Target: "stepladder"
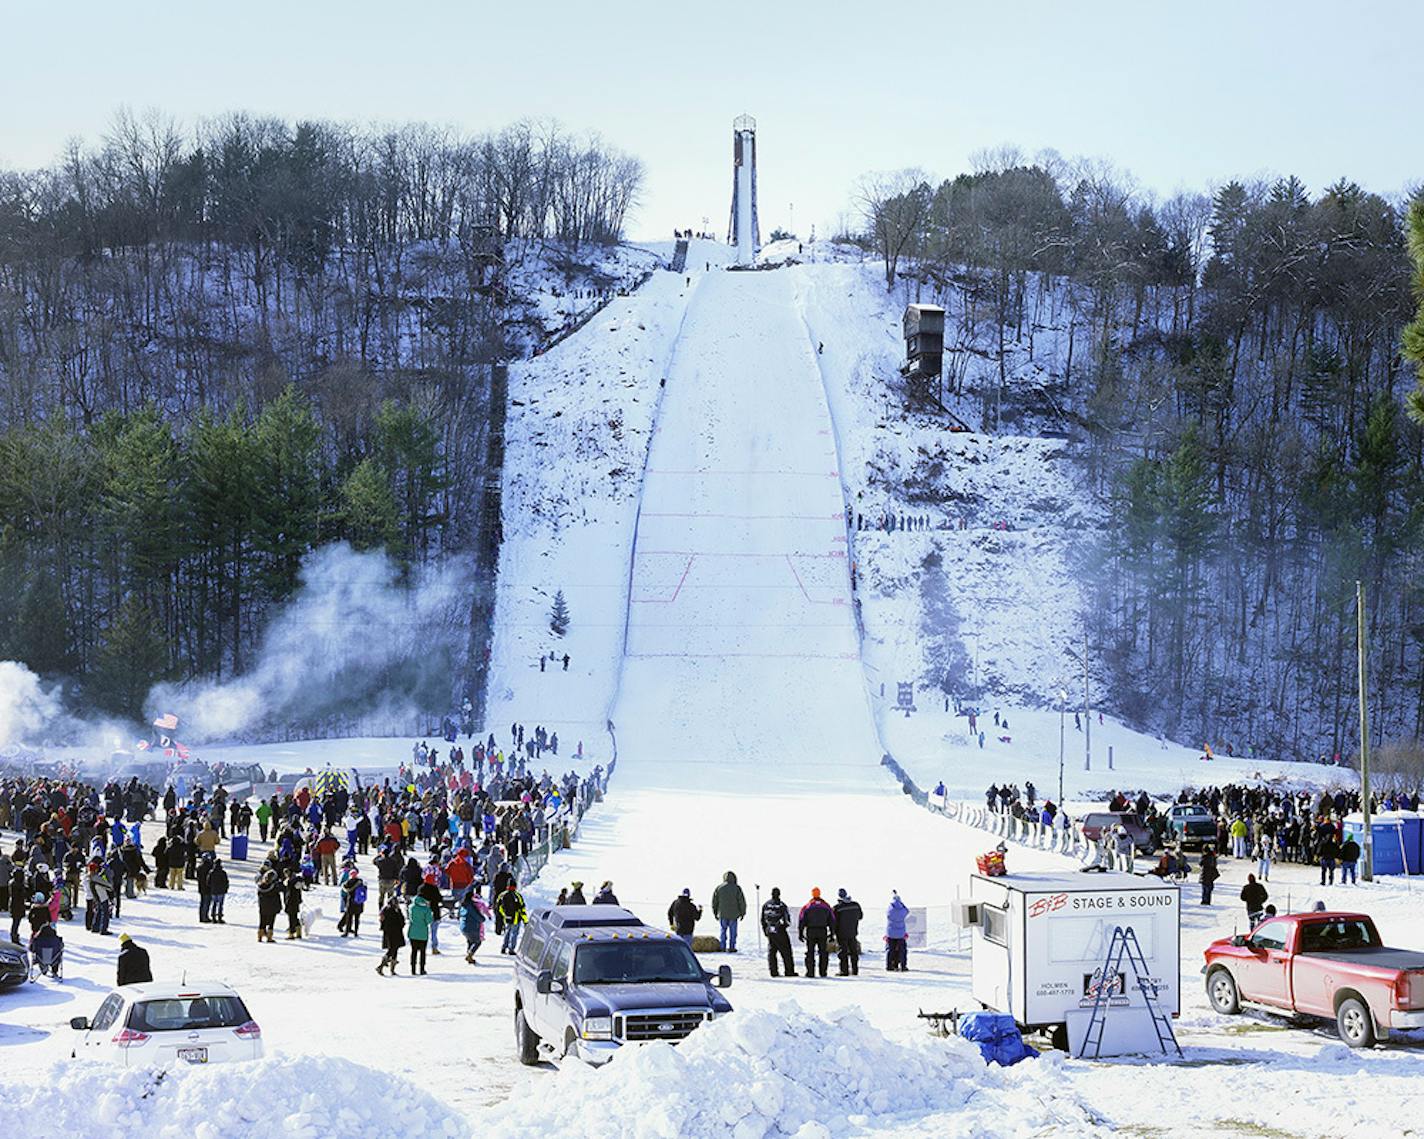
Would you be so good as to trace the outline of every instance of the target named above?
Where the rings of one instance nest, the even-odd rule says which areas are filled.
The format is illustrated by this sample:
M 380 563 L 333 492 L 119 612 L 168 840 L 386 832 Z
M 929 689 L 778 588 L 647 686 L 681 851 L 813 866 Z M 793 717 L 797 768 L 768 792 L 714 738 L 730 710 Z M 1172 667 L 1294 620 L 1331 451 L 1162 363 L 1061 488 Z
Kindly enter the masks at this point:
M 1146 963 L 1136 932 L 1131 926 L 1114 926 L 1101 972 L 1093 987 L 1092 1013 L 1077 1058 L 1099 1058 L 1109 1015 L 1116 999 L 1126 995 L 1126 986 L 1131 985 L 1140 992 L 1158 1043 L 1164 1054 L 1175 1052 L 1178 1057 L 1183 1055 L 1168 1015 L 1162 1008 L 1158 985 Z

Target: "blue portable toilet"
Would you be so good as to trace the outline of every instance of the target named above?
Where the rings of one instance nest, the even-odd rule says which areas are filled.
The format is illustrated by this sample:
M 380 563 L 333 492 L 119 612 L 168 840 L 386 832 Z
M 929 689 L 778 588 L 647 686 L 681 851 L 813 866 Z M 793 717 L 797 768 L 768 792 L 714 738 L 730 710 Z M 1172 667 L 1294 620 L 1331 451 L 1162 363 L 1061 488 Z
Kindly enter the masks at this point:
M 1371 825 L 1373 844 L 1373 872 L 1378 875 L 1402 875 L 1408 873 L 1408 837 L 1404 820 L 1399 812 L 1381 812 L 1372 814 Z M 1353 813 L 1344 819 L 1344 832 L 1363 847 L 1364 822 L 1362 813 Z M 1417 833 L 1414 859 L 1418 859 Z M 1363 853 L 1360 864 L 1363 869 Z
M 1404 843 L 1407 873 L 1412 874 L 1424 873 L 1424 820 L 1418 813 L 1410 811 L 1399 811 L 1404 833 Z

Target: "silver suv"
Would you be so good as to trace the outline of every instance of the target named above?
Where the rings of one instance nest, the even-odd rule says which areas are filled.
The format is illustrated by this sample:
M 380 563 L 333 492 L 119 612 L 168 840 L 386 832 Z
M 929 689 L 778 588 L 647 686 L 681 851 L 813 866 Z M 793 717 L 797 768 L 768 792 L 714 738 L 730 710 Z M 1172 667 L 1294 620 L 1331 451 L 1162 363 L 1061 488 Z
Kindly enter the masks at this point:
M 629 911 L 615 906 L 562 906 L 531 914 L 517 947 L 515 966 L 514 1025 L 518 1058 L 525 1064 L 537 1064 L 541 1058 L 576 1058 L 595 1065 L 605 1062 L 625 1043 L 683 1039 L 701 1025 L 733 1009 L 716 989 L 731 986 L 731 968 L 723 964 L 715 975 L 705 972 L 684 940 L 645 924 Z

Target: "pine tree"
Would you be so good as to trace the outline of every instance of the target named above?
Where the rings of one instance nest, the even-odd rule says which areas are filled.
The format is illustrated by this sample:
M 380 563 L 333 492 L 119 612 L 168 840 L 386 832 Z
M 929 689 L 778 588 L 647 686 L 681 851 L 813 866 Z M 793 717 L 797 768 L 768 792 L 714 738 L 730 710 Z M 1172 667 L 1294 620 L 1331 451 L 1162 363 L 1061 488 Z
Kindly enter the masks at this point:
M 1424 424 L 1424 191 L 1413 199 L 1408 209 L 1407 232 L 1409 250 L 1414 263 L 1413 288 L 1419 306 L 1415 318 L 1403 331 L 1402 342 L 1404 355 L 1415 364 L 1419 377 L 1419 387 L 1409 395 L 1408 409 L 1412 418 Z
M 119 608 L 98 651 L 96 662 L 86 689 L 90 702 L 101 708 L 137 719 L 144 713 L 143 703 L 153 684 L 163 677 L 167 669 L 168 648 L 162 632 L 152 612 L 132 594 Z
M 342 485 L 340 492 L 340 516 L 345 537 L 358 550 L 377 548 L 393 551 L 399 544 L 400 527 L 399 512 L 386 472 L 375 459 L 366 459 L 357 465 Z
M 550 624 L 551 631 L 558 636 L 562 637 L 567 633 L 570 623 L 569 610 L 561 589 L 556 592 L 551 613 Z

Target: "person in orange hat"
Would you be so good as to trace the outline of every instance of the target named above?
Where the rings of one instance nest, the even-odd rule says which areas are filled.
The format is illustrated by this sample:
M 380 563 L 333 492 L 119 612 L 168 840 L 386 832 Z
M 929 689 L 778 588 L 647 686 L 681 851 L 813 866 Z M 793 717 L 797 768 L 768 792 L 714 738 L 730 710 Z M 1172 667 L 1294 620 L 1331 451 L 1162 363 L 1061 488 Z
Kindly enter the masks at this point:
M 822 899 L 820 888 L 812 888 L 811 898 L 801 909 L 798 916 L 798 937 L 806 945 L 805 976 L 816 976 L 814 966 L 819 961 L 819 976 L 824 978 L 827 974 L 829 938 L 835 919 L 833 908 Z

